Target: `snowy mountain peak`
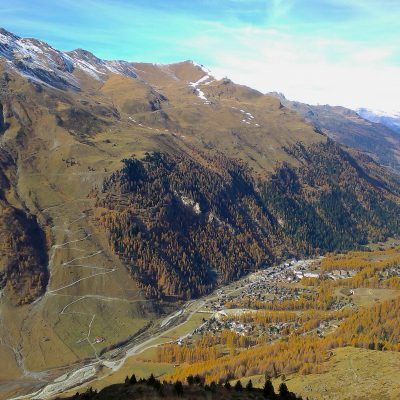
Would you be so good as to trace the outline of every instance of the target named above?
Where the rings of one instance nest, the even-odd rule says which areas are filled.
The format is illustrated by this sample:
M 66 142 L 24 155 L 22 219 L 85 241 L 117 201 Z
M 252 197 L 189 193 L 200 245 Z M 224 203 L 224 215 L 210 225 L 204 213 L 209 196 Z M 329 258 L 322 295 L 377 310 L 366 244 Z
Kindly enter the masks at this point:
M 111 74 L 117 74 L 136 79 L 139 75 L 134 63 L 120 60 L 105 60 L 98 57 L 89 51 L 79 48 L 69 51 L 63 52 L 40 40 L 28 38 L 22 38 L 0 27 L 0 60 L 6 60 L 5 68 L 11 69 L 33 81 L 59 89 L 66 89 L 81 90 L 83 84 L 86 84 L 93 80 L 98 81 L 106 81 Z M 210 104 L 203 90 L 216 79 L 204 65 L 191 61 L 167 65 L 158 65 L 159 69 L 167 71 L 176 79 L 186 82 L 203 103 Z
M 400 111 L 392 110 L 385 110 L 387 111 L 377 109 L 361 108 L 357 109 L 357 112 L 366 113 L 372 114 L 376 116 L 394 118 L 400 118 Z
M 12 33 L 1 27 L 0 28 L 0 43 L 7 43 L 15 41 L 22 38 Z
M 356 110 L 359 115 L 365 119 L 375 123 L 379 123 L 385 126 L 398 133 L 400 133 L 400 111 L 387 111 L 375 110 L 364 108 L 360 108 Z
M 26 38 L 22 38 L 9 32 L 4 29 L 0 29 L 0 57 L 6 59 L 8 67 L 15 70 L 24 76 L 27 76 L 32 79 L 59 88 L 71 87 L 78 88 L 79 84 L 72 74 L 74 67 L 70 58 L 62 52 L 55 49 L 46 43 L 36 39 Z
M 20 74 L 28 77 L 35 81 L 43 83 L 60 89 L 71 88 L 77 90 L 80 88 L 82 75 L 74 74 L 78 71 L 90 78 L 98 80 L 104 80 L 109 73 L 121 74 L 134 78 L 138 77 L 132 64 L 124 61 L 106 61 L 99 58 L 87 50 L 82 49 L 78 49 L 68 52 L 63 52 L 55 49 L 47 43 L 36 39 L 26 38 L 22 38 L 0 27 L 0 58 L 6 59 L 7 67 L 16 71 Z
M 79 48 L 65 53 L 71 56 L 71 57 L 75 57 L 89 62 L 96 63 L 104 63 L 103 60 L 102 60 L 89 51 L 84 49 Z
M 200 64 L 192 60 L 189 60 L 190 63 L 194 66 L 200 69 L 205 73 L 207 74 L 211 74 L 211 71 L 202 64 Z

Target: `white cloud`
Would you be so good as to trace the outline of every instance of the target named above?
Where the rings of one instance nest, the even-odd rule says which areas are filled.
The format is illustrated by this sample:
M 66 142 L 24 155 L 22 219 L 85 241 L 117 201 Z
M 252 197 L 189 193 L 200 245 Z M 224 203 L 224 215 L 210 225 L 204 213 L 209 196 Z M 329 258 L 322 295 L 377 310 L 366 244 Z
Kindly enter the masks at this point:
M 223 26 L 217 26 L 195 39 L 191 38 L 191 44 L 203 50 L 212 61 L 211 69 L 219 76 L 227 76 L 236 82 L 250 86 L 263 92 L 274 91 L 281 91 L 289 98 L 313 104 L 324 104 L 341 105 L 352 108 L 363 106 L 376 109 L 391 110 L 400 110 L 400 67 L 390 64 L 389 59 L 396 54 L 396 48 L 388 44 L 373 48 L 367 42 L 353 42 L 329 38 L 307 37 L 297 37 L 269 29 L 251 28 L 227 28 Z M 211 32 L 219 32 L 218 37 Z

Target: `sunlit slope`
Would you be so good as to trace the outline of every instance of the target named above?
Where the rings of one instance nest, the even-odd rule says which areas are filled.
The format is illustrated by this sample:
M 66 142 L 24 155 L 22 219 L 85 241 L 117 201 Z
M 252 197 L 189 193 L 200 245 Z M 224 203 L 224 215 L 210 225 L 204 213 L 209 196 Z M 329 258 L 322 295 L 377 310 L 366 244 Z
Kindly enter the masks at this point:
M 113 147 L 110 143 L 89 143 L 90 138 L 102 132 L 110 134 L 106 127 L 117 130 L 113 114 L 97 116 L 93 111 L 93 107 L 100 106 L 100 111 L 109 110 L 111 106 L 97 102 L 80 93 L 64 93 L 45 87 L 41 89 L 15 74 L 8 73 L 7 78 L 7 94 L 2 101 L 9 126 L 1 138 L 2 150 L 7 157 L 8 162 L 2 164 L 3 175 L 8 176 L 9 185 L 2 185 L 5 199 L 3 203 L 9 210 L 17 206 L 22 213 L 35 215 L 44 233 L 44 247 L 48 247 L 48 265 L 39 264 L 43 272 L 49 275 L 48 285 L 38 288 L 32 286 L 31 292 L 39 295 L 36 302 L 32 303 L 35 298 L 28 298 L 30 305 L 18 306 L 25 293 L 18 285 L 14 287 L 12 281 L 3 290 L 1 309 L 2 322 L 1 327 L 1 354 L 7 362 L 0 372 L 0 380 L 12 379 L 17 388 L 37 377 L 47 377 L 41 371 L 72 364 L 83 359 L 95 357 L 100 350 L 132 335 L 147 324 L 154 311 L 125 269 L 110 251 L 104 236 L 91 222 L 91 210 L 94 202 L 86 197 L 93 187 L 100 184 L 110 168 L 131 152 L 132 148 Z M 80 116 L 84 111 L 93 116 L 95 123 L 89 126 L 77 123 L 76 115 Z M 101 343 L 93 345 L 95 336 L 101 337 Z M 10 254 L 3 254 L 2 262 L 9 258 Z M 81 105 L 88 100 L 87 111 Z
M 168 304 L 145 295 L 142 282 L 129 272 L 131 251 L 121 255 L 110 241 L 109 233 L 99 222 L 95 195 L 112 176 L 123 168 L 125 159 L 145 160 L 149 153 L 157 152 L 168 160 L 184 159 L 188 166 L 182 173 L 194 166 L 201 181 L 217 176 L 219 186 L 225 189 L 225 177 L 232 172 L 232 182 L 227 190 L 232 216 L 235 211 L 237 192 L 244 199 L 237 221 L 237 236 L 243 244 L 250 239 L 239 231 L 245 226 L 254 243 L 255 268 L 273 251 L 278 256 L 282 255 L 280 219 L 272 218 L 259 199 L 259 181 L 265 182 L 275 174 L 285 183 L 276 198 L 291 195 L 302 210 L 304 200 L 314 208 L 312 184 L 304 178 L 304 193 L 294 195 L 284 173 L 289 169 L 294 175 L 309 171 L 304 159 L 290 152 L 301 142 L 305 149 L 324 149 L 326 137 L 317 132 L 297 114 L 282 106 L 279 100 L 225 79 L 215 79 L 209 71 L 191 62 L 163 65 L 104 61 L 83 50 L 63 53 L 32 39 L 32 46 L 23 48 L 19 39 L 1 30 L 3 43 L 0 56 L 0 141 L 2 161 L 0 167 L 2 213 L 21 213 L 21 226 L 14 230 L 0 226 L 0 236 L 11 237 L 17 233 L 26 242 L 32 234 L 29 225 L 22 221 L 35 221 L 43 256 L 29 252 L 32 281 L 22 290 L 19 284 L 22 280 L 22 261 L 17 262 L 9 274 L 2 278 L 0 354 L 7 361 L 6 368 L 0 367 L 0 380 L 9 388 L 35 387 L 63 372 L 63 367 L 99 357 L 101 351 L 137 333 L 176 304 Z M 339 175 L 362 181 L 358 194 L 368 185 L 378 204 L 397 201 L 396 184 L 377 166 L 369 162 L 361 164 L 358 157 L 356 163 Z M 217 201 L 209 183 L 198 194 L 210 196 L 209 211 L 215 210 L 231 224 L 234 220 Z M 382 221 L 391 216 L 394 206 L 382 217 L 373 209 L 375 236 L 391 234 Z M 15 252 L 15 246 L 3 247 L 0 260 L 2 268 Z M 114 201 L 118 213 L 126 211 L 128 195 Z M 308 248 L 301 227 L 303 220 L 294 218 L 303 248 Z M 172 184 L 167 193 L 173 209 L 180 213 L 184 206 L 174 207 L 174 193 Z M 241 192 L 237 186 L 237 168 L 245 170 Z M 286 216 L 287 208 L 275 199 L 276 213 Z M 232 280 L 246 270 L 235 270 L 233 262 L 228 277 Z M 201 291 L 187 291 L 187 296 L 205 293 L 210 287 L 206 281 Z M 319 182 L 316 197 L 329 187 Z M 331 177 L 331 172 L 323 162 L 324 176 Z M 245 186 L 252 182 L 252 199 Z M 189 174 L 182 182 L 190 188 Z M 207 226 L 208 237 L 213 237 L 214 231 Z M 344 159 L 341 154 L 334 162 L 340 164 Z M 166 220 L 158 218 L 155 229 Z M 26 296 L 26 287 L 32 295 L 21 302 Z M 221 152 L 227 161 L 221 164 Z M 289 240 L 284 243 L 293 251 Z M 226 165 L 235 165 L 229 172 Z M 183 233 L 173 227 L 178 236 Z M 305 162 L 306 168 L 298 169 Z
M 176 127 L 176 134 L 186 141 L 202 149 L 214 151 L 223 151 L 226 155 L 245 160 L 259 171 L 270 171 L 277 160 L 293 162 L 285 153 L 281 147 L 293 145 L 298 141 L 309 144 L 325 140 L 323 136 L 315 132 L 311 125 L 306 124 L 299 115 L 283 107 L 280 101 L 271 96 L 266 96 L 248 87 L 237 85 L 227 79 L 217 80 L 204 69 L 188 61 L 174 65 L 158 67 L 152 64 L 135 64 L 141 76 L 165 96 L 166 101 L 161 103 L 162 110 L 169 116 L 159 126 L 167 129 L 171 126 Z M 152 122 L 152 115 L 138 115 L 138 121 Z

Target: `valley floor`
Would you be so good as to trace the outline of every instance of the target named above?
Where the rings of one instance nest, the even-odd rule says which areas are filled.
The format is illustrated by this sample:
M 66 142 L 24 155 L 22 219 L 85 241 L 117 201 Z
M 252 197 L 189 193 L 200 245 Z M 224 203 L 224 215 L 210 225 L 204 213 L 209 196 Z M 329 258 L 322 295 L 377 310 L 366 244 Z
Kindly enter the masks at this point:
M 51 382 L 45 383 L 43 388 L 31 394 L 15 396 L 14 399 L 33 398 L 48 398 L 73 388 L 71 392 L 75 393 L 78 388 L 87 386 L 87 382 L 97 387 L 103 387 L 110 383 L 116 383 L 121 381 L 121 377 L 125 377 L 134 366 L 141 354 L 146 354 L 153 349 L 163 344 L 177 342 L 192 336 L 194 331 L 204 326 L 206 322 L 221 310 L 220 302 L 228 295 L 234 297 L 244 293 L 250 288 L 268 278 L 266 274 L 276 275 L 293 268 L 282 265 L 254 273 L 217 290 L 211 294 L 202 298 L 190 301 L 183 305 L 181 309 L 158 321 L 154 328 L 144 332 L 138 339 L 126 345 L 107 353 L 103 356 L 94 358 L 89 364 L 73 369 Z M 162 373 L 171 372 L 174 366 L 154 363 L 155 369 Z M 148 363 L 143 370 L 145 376 L 151 369 Z M 25 384 L 29 388 L 29 381 Z M 40 386 L 40 381 L 35 384 Z M 9 397 L 9 391 L 5 398 Z
M 148 377 L 151 372 L 158 377 L 173 376 L 182 369 L 178 362 L 163 360 L 158 349 L 166 345 L 179 346 L 196 346 L 196 340 L 208 334 L 217 336 L 224 331 L 229 331 L 236 337 L 268 336 L 271 343 L 286 338 L 292 328 L 290 323 L 275 323 L 256 334 L 261 325 L 252 327 L 242 321 L 252 310 L 241 305 L 250 299 L 253 305 L 274 302 L 291 305 L 303 298 L 313 298 L 317 289 L 307 285 L 307 280 L 323 277 L 338 286 L 335 290 L 335 300 L 332 304 L 333 313 L 367 308 L 398 297 L 400 293 L 398 289 L 363 287 L 347 289 L 346 282 L 355 282 L 354 273 L 331 269 L 321 264 L 322 257 L 314 260 L 290 260 L 280 265 L 257 271 L 208 295 L 188 302 L 179 309 L 153 323 L 149 328 L 128 343 L 101 355 L 98 351 L 90 362 L 72 369 L 53 381 L 45 380 L 34 382 L 34 378 L 24 382 L 26 394 L 14 399 L 48 399 L 60 394 L 71 395 L 90 387 L 101 389 L 111 384 L 122 382 L 126 377 L 134 373 L 139 377 Z M 391 400 L 400 390 L 399 384 L 400 356 L 397 352 L 360 349 L 347 347 L 335 349 L 318 374 L 291 374 L 286 378 L 289 389 L 311 399 L 342 399 L 365 398 L 366 393 L 374 394 L 374 388 L 385 399 Z M 318 330 L 313 326 L 304 331 L 306 335 L 317 333 L 322 337 L 336 330 L 341 323 L 334 315 L 317 324 Z M 397 254 L 397 250 L 390 244 L 388 252 L 376 250 L 370 257 L 376 260 L 385 260 Z M 263 376 L 252 376 L 253 383 L 263 385 Z M 34 386 L 43 386 L 33 394 L 28 394 Z M 390 267 L 390 274 L 398 274 L 397 267 Z M 356 253 L 355 259 L 364 261 L 363 254 Z M 15 388 L 10 387 L 4 398 L 8 398 Z M 220 347 L 220 351 L 233 351 L 226 347 Z M 242 381 L 246 383 L 250 377 L 246 376 Z M 51 376 L 57 377 L 54 369 Z M 279 314 L 283 311 L 272 311 Z M 21 384 L 19 391 L 24 390 Z M 280 385 L 278 379 L 275 386 Z

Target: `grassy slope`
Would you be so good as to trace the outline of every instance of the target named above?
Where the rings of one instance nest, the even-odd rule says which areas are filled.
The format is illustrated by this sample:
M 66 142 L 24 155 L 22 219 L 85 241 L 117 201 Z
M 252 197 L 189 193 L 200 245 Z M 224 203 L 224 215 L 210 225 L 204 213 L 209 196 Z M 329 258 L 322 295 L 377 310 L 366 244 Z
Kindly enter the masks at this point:
M 223 151 L 229 156 L 241 158 L 255 168 L 255 173 L 264 175 L 271 171 L 276 162 L 284 160 L 297 164 L 281 147 L 301 140 L 307 144 L 325 141 L 324 137 L 318 134 L 295 113 L 281 106 L 276 99 L 226 81 L 218 81 L 200 86 L 213 105 L 205 105 L 194 93 L 188 82 L 200 79 L 204 73 L 188 62 L 179 65 L 159 68 L 148 65 L 136 65 L 142 72 L 138 81 L 111 75 L 104 84 L 80 74 L 83 91 L 75 93 L 63 92 L 46 87 L 38 88 L 19 76 L 9 73 L 10 80 L 7 84 L 6 110 L 13 110 L 8 120 L 10 126 L 1 139 L 2 143 L 17 160 L 18 173 L 16 191 L 28 209 L 35 213 L 48 232 L 48 237 L 54 247 L 50 255 L 50 274 L 49 293 L 34 305 L 15 308 L 4 301 L 1 305 L 2 317 L 1 337 L 7 345 L 0 348 L 0 356 L 8 360 L 6 368 L 0 368 L 0 382 L 19 377 L 24 383 L 30 380 L 29 371 L 37 371 L 69 364 L 94 355 L 94 351 L 87 341 L 79 341 L 90 332 L 89 341 L 98 335 L 105 338 L 105 344 L 115 342 L 135 332 L 154 316 L 152 308 L 144 306 L 144 297 L 119 261 L 110 251 L 104 236 L 91 221 L 92 201 L 87 197 L 92 187 L 100 185 L 104 177 L 122 166 L 120 160 L 134 154 L 140 157 L 147 151 L 157 150 L 185 152 L 196 158 L 196 148 Z M 252 125 L 244 124 L 241 109 L 255 116 Z M 151 104 L 158 101 L 164 111 L 153 110 Z M 84 315 L 73 314 L 78 304 Z M 69 167 L 67 161 L 73 158 L 77 162 Z M 16 363 L 20 355 L 25 366 Z M 10 348 L 16 349 L 13 357 L 10 353 Z M 96 121 L 87 127 L 87 120 Z M 75 307 L 67 305 L 77 300 Z
M 290 390 L 310 400 L 394 400 L 400 397 L 400 354 L 396 352 L 383 352 L 350 347 L 334 349 L 328 363 L 330 371 L 319 374 L 302 375 L 296 374 L 287 376 L 285 382 Z M 263 387 L 265 376 L 256 375 L 242 380 L 244 382 L 251 378 L 256 387 Z M 282 380 L 278 378 L 273 380 L 274 387 L 278 388 Z
M 198 102 L 199 98 L 188 89 L 187 80 L 198 79 L 204 73 L 185 63 L 180 72 L 187 81 L 175 83 L 164 91 L 172 99 L 176 96 L 177 100 L 164 101 L 163 105 L 171 115 L 167 129 L 154 118 L 148 102 L 160 96 L 147 83 L 111 75 L 105 85 L 81 75 L 84 90 L 79 93 L 68 93 L 45 88 L 37 90 L 24 79 L 10 73 L 10 80 L 7 84 L 8 96 L 5 102 L 5 110 L 13 110 L 8 120 L 11 125 L 2 138 L 3 144 L 18 161 L 17 194 L 27 207 L 38 216 L 41 223 L 47 227 L 49 239 L 53 245 L 63 245 L 51 252 L 49 290 L 53 292 L 34 305 L 16 309 L 7 303 L 1 306 L 5 323 L 2 328 L 2 337 L 10 348 L 19 348 L 27 371 L 35 371 L 66 365 L 94 355 L 93 348 L 88 343 L 78 342 L 87 334 L 91 318 L 95 315 L 90 340 L 98 335 L 104 337 L 106 345 L 124 338 L 142 327 L 151 314 L 151 309 L 143 308 L 143 297 L 120 263 L 110 252 L 102 234 L 90 221 L 91 201 L 86 198 L 92 187 L 100 185 L 104 177 L 121 166 L 120 160 L 134 154 L 140 157 L 147 150 L 182 151 L 194 154 L 181 136 L 185 133 L 190 143 L 203 147 L 196 137 L 198 133 L 185 132 L 196 112 L 201 116 L 201 131 L 216 141 L 217 136 L 231 147 L 234 140 L 229 130 L 223 127 L 232 119 L 231 125 L 241 126 L 241 115 L 234 115 L 227 103 L 223 112 L 200 103 L 187 108 L 183 105 Z M 6 380 L 11 377 L 26 379 L 19 371 L 16 360 L 11 354 L 8 346 L 1 352 L 9 361 L 6 372 L 0 371 L 0 379 Z M 85 126 L 85 118 L 81 121 L 78 113 L 71 119 L 70 110 L 83 110 L 95 116 L 100 122 L 95 124 L 95 129 Z M 259 139 L 254 129 L 243 132 L 256 143 Z M 95 273 L 116 268 L 115 272 L 89 277 Z M 128 119 L 131 115 L 144 123 L 140 126 Z M 269 168 L 276 157 L 268 158 L 264 156 L 267 161 L 264 166 Z M 306 136 L 312 129 L 299 122 Z M 120 114 L 120 119 L 112 116 L 114 104 Z M 241 108 L 242 99 L 229 100 Z M 275 110 L 267 111 L 271 120 L 275 118 Z M 66 160 L 75 159 L 76 165 L 68 166 Z M 77 308 L 85 311 L 84 315 L 74 314 Z M 268 153 L 267 144 L 270 139 L 265 138 L 264 151 Z M 63 266 L 75 258 L 88 257 L 77 261 Z M 157 71 L 162 81 L 167 82 L 165 76 Z M 242 152 L 243 157 L 252 163 L 246 152 Z M 75 306 L 69 306 L 60 314 L 65 307 L 76 300 Z M 63 120 L 62 124 L 57 121 L 56 114 Z M 180 93 L 186 91 L 185 97 L 180 98 Z M 255 152 L 248 146 L 250 155 Z M 249 89 L 240 89 L 244 94 Z M 105 298 L 117 299 L 109 301 Z
M 400 398 L 400 354 L 395 352 L 383 352 L 348 347 L 335 350 L 330 362 L 331 367 L 327 373 L 301 376 L 297 375 L 288 377 L 287 382 L 288 389 L 310 399 L 350 400 L 351 399 L 392 400 Z
M 38 371 L 70 364 L 85 358 L 94 356 L 94 349 L 87 342 L 78 342 L 87 335 L 91 319 L 95 315 L 90 336 L 91 342 L 97 335 L 105 339 L 102 346 L 124 339 L 145 325 L 153 313 L 135 284 L 129 277 L 125 269 L 110 253 L 102 233 L 90 223 L 91 201 L 87 199 L 87 194 L 94 185 L 99 184 L 107 173 L 104 169 L 119 163 L 129 149 L 124 141 L 125 150 L 114 148 L 108 152 L 109 144 L 87 145 L 58 125 L 51 112 L 67 109 L 80 100 L 80 95 L 74 98 L 65 93 L 38 93 L 24 80 L 16 76 L 9 82 L 10 102 L 13 108 L 14 116 L 10 118 L 11 126 L 2 139 L 3 144 L 18 162 L 18 182 L 15 190 L 28 208 L 37 215 L 43 226 L 47 228 L 51 244 L 58 246 L 50 251 L 50 270 L 51 276 L 47 295 L 33 305 L 16 308 L 2 300 L 1 310 L 4 323 L 1 327 L 1 335 L 5 345 L 0 350 L 0 354 L 8 363 L 0 370 L 0 382 L 5 383 L 10 379 L 21 379 L 20 387 L 30 380 L 29 371 Z M 21 93 L 31 99 L 29 103 L 17 100 L 16 93 Z M 65 160 L 73 157 L 78 161 L 78 165 L 67 167 Z M 24 367 L 18 362 L 19 353 L 23 359 Z M 101 345 L 95 345 L 98 351 Z M 9 351 L 15 348 L 15 354 Z M 90 172 L 89 167 L 96 169 Z M 95 274 L 110 271 L 106 274 Z M 70 307 L 64 308 L 75 301 Z

